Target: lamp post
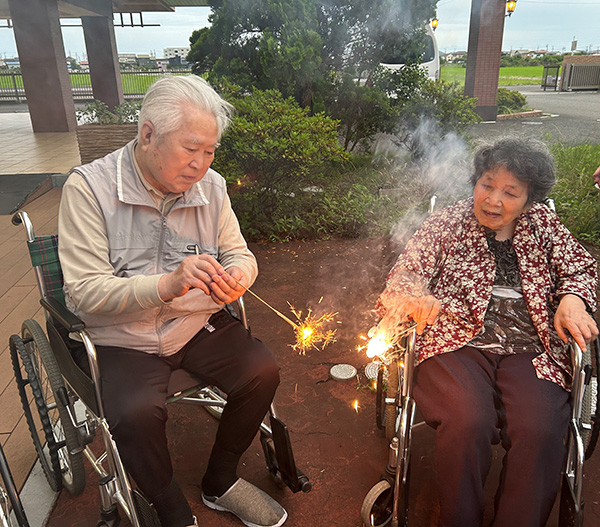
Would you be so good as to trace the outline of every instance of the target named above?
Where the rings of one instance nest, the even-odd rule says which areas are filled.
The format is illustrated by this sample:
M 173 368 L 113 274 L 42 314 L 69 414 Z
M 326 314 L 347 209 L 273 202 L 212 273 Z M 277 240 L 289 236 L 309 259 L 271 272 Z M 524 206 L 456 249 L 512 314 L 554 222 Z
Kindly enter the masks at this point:
M 510 17 L 515 10 L 517 1 L 515 0 L 508 0 L 506 3 L 506 16 Z
M 434 32 L 438 26 L 439 22 L 440 21 L 436 18 L 438 17 L 434 17 L 431 22 L 431 25 Z

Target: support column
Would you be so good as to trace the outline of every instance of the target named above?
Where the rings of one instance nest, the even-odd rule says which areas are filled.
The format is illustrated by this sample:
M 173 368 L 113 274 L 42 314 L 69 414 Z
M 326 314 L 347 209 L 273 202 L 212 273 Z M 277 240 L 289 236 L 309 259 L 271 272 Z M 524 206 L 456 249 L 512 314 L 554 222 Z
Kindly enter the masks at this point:
M 83 28 L 89 66 L 90 75 L 94 98 L 107 104 L 111 110 L 124 101 L 114 28 L 112 16 L 81 17 Z
M 497 94 L 503 34 L 505 18 L 505 0 L 472 0 L 466 72 L 464 94 L 469 97 L 477 97 L 476 112 L 486 121 L 495 121 L 497 116 Z
M 8 0 L 24 85 L 32 126 L 34 132 L 67 132 L 74 131 L 76 126 L 75 110 L 66 60 L 58 10 L 57 0 Z

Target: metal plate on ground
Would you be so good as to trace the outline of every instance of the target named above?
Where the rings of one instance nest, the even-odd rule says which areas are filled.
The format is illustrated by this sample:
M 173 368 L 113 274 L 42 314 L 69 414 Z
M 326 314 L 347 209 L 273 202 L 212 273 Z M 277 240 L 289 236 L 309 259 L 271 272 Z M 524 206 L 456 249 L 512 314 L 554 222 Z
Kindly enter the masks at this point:
M 330 370 L 330 374 L 333 379 L 338 380 L 348 380 L 353 378 L 356 376 L 357 372 L 356 368 L 349 364 L 335 364 Z
M 372 361 L 372 362 L 366 365 L 364 371 L 367 378 L 371 380 L 377 380 L 378 374 L 379 369 L 381 365 L 381 363 L 377 361 Z

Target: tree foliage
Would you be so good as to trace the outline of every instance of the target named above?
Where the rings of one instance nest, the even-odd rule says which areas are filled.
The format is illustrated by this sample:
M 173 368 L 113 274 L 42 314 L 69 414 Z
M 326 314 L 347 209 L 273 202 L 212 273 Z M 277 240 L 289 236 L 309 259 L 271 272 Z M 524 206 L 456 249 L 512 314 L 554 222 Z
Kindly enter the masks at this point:
M 276 88 L 286 97 L 293 96 L 301 106 L 318 110 L 326 92 L 340 73 L 351 70 L 360 75 L 366 71 L 372 71 L 386 53 L 399 47 L 414 48 L 420 45 L 419 35 L 424 24 L 434 16 L 437 0 L 333 0 L 221 0 L 211 3 L 210 27 L 194 31 L 190 39 L 191 48 L 188 58 L 196 73 L 207 73 L 211 82 L 223 76 L 250 91 L 254 87 L 264 90 Z

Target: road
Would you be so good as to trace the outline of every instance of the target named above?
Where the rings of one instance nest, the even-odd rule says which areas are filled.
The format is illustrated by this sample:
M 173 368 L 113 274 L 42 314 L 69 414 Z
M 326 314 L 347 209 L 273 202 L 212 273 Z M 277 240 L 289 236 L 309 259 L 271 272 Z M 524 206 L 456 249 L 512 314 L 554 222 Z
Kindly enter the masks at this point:
M 538 138 L 552 143 L 559 142 L 567 145 L 588 144 L 600 144 L 600 92 L 564 92 L 544 91 L 539 87 L 535 86 L 513 87 L 527 97 L 527 105 L 532 108 L 543 112 L 542 117 L 534 117 L 500 121 L 493 123 L 480 123 L 469 127 L 468 134 L 477 139 L 482 138 L 490 139 L 498 136 L 509 135 L 519 135 Z

